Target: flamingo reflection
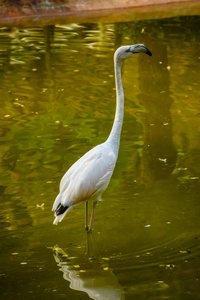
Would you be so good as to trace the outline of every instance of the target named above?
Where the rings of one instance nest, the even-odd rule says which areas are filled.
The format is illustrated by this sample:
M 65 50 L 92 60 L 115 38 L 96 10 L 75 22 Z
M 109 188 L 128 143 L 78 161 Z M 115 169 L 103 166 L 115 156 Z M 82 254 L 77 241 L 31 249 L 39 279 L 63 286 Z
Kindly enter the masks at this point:
M 91 299 L 100 300 L 123 300 L 124 298 L 122 287 L 120 285 L 117 278 L 108 264 L 109 260 L 108 258 L 102 258 L 100 255 L 96 254 L 95 246 L 91 237 L 90 234 L 87 234 L 87 239 L 88 245 L 87 254 L 84 255 L 84 257 L 77 257 L 69 256 L 67 252 L 62 249 L 58 247 L 54 248 L 55 252 L 54 254 L 54 258 L 60 271 L 63 272 L 63 278 L 70 282 L 70 288 L 74 290 L 82 291 L 88 294 Z

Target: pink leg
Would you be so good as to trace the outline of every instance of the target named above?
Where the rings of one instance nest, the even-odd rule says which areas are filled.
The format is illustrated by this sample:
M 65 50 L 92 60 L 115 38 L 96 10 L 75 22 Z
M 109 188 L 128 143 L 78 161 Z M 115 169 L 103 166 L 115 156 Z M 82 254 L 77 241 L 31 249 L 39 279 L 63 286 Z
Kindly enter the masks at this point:
M 87 231 L 89 230 L 88 221 L 88 201 L 86 201 L 85 204 L 85 227 Z
M 89 231 L 93 230 L 92 229 L 92 228 L 94 217 L 95 210 L 97 202 L 96 200 L 94 203 L 93 201 L 93 208 L 91 217 L 90 222 Z

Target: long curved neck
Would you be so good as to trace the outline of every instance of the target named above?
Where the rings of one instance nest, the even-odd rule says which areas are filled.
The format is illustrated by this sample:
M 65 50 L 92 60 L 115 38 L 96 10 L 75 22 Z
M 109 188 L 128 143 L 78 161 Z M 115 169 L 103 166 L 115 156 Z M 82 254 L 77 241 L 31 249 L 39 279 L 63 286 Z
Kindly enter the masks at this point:
M 120 142 L 120 138 L 123 120 L 124 112 L 124 95 L 122 83 L 121 78 L 121 72 L 122 60 L 115 57 L 114 62 L 115 73 L 116 93 L 116 108 L 115 117 L 112 129 L 109 136 L 107 141 L 110 142 L 114 145 L 117 152 L 118 153 L 119 146 Z

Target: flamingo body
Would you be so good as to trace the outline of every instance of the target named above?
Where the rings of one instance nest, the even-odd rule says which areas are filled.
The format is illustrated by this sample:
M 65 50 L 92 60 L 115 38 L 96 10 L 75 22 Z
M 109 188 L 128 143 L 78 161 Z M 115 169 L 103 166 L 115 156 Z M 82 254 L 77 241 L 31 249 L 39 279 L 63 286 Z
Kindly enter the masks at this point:
M 58 214 L 55 219 L 53 224 L 56 224 L 62 220 L 69 209 L 80 202 L 85 201 L 91 199 L 94 201 L 100 199 L 101 195 L 107 187 L 111 178 L 117 159 L 117 155 L 113 151 L 111 145 L 107 141 L 104 143 L 99 145 L 92 149 L 83 156 L 73 164 L 63 177 L 60 184 L 60 192 L 57 197 L 55 201 L 53 206 L 53 210 L 57 213 L 59 213 L 59 209 L 62 207 L 66 207 L 66 210 L 62 214 Z

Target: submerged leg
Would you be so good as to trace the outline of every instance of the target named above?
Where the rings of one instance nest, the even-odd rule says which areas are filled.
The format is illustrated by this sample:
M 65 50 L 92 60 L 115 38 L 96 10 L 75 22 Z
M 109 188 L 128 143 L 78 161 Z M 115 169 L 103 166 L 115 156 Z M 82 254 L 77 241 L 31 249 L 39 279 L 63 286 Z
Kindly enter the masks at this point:
M 90 221 L 89 232 L 92 228 L 94 217 L 95 210 L 97 202 L 96 200 L 94 203 L 93 201 L 93 208 Z
M 85 227 L 87 231 L 89 229 L 88 222 L 88 201 L 86 201 L 85 204 Z

